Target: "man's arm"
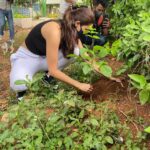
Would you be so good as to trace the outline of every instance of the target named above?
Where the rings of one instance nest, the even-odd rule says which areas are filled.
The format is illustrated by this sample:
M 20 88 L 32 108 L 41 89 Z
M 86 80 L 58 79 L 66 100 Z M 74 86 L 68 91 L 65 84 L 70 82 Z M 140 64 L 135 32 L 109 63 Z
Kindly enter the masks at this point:
M 103 20 L 102 29 L 102 34 L 106 36 L 109 34 L 109 29 L 111 25 L 110 24 L 110 20 L 107 18 L 105 18 L 104 22 Z

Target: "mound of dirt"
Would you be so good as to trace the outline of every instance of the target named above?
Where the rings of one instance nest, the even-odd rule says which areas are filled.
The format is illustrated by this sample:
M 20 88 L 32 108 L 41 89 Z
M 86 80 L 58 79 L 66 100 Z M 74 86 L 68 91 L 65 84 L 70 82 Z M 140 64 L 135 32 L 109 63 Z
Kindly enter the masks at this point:
M 110 80 L 104 77 L 101 77 L 101 79 L 94 83 L 93 86 L 94 89 L 93 90 L 90 94 L 84 94 L 83 96 L 85 99 L 90 98 L 97 100 L 97 99 L 100 100 L 105 100 L 112 96 L 119 95 L 117 94 L 125 95 L 127 90 L 127 83 L 123 81 L 122 84 L 123 84 L 123 88 L 122 85 L 120 83 Z

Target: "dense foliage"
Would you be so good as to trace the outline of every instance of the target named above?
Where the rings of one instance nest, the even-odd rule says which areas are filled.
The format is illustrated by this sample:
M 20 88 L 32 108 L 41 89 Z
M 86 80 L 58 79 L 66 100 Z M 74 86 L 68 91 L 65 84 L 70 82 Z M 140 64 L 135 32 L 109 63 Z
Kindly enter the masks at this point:
M 150 1 L 148 0 L 134 0 L 130 1 L 124 0 L 122 1 L 116 1 L 112 8 L 113 15 L 114 15 L 111 21 L 112 21 L 112 34 L 116 36 L 116 37 L 120 37 L 122 41 L 122 44 L 120 52 L 118 56 L 119 59 L 123 59 L 126 63 L 124 67 L 124 70 L 130 69 L 130 73 L 139 73 L 147 76 L 147 78 L 150 74 L 149 56 L 150 52 L 150 5 Z
M 127 71 L 127 73 L 134 74 L 141 74 L 139 75 L 129 75 L 133 81 L 132 83 L 135 88 L 139 89 L 140 93 L 139 95 L 141 103 L 144 104 L 147 102 L 150 102 L 150 93 L 147 84 L 149 82 L 150 76 L 150 22 L 150 1 L 148 0 L 121 0 L 123 1 L 116 0 L 116 3 L 110 9 L 110 10 L 112 17 L 111 21 L 112 23 L 112 28 L 111 32 L 114 37 L 117 38 L 121 39 L 121 45 L 120 50 L 118 53 L 117 58 L 124 61 L 125 63 L 121 70 L 119 70 L 118 75 Z M 140 85 L 142 85 L 143 84 L 142 88 Z
M 118 116 L 112 106 L 109 100 L 104 102 L 99 103 L 90 99 L 86 100 L 74 89 L 60 82 L 53 80 L 51 84 L 47 84 L 41 79 L 43 74 L 39 74 L 31 81 L 17 81 L 16 84 L 26 84 L 29 89 L 27 94 L 19 104 L 14 104 L 9 107 L 7 113 L 3 112 L 0 112 L 1 123 L 0 124 L 0 149 L 20 149 L 39 150 L 37 149 L 52 150 L 105 150 L 109 149 L 114 150 L 145 150 L 147 149 L 144 142 L 147 136 L 150 132 L 150 127 L 145 128 L 144 132 L 139 132 L 136 137 L 133 138 L 132 133 L 126 125 L 121 123 Z M 125 72 L 135 74 L 129 74 L 129 76 L 132 80 L 131 82 L 139 91 L 139 95 L 141 104 L 145 104 L 146 102 L 150 102 L 150 85 L 149 81 L 150 69 L 149 65 L 150 57 L 150 8 L 149 10 L 150 0 L 116 0 L 116 2 L 109 10 L 112 17 L 111 18 L 112 25 L 111 34 L 118 39 L 113 43 L 102 46 L 87 47 L 83 48 L 80 57 L 78 57 L 78 62 L 64 71 L 70 74 L 73 78 L 83 82 L 91 83 L 101 74 L 108 78 L 112 78 L 112 70 L 109 66 L 105 58 L 110 55 L 124 61 L 124 65 L 122 69 L 117 72 L 118 75 Z M 92 1 L 86 0 L 83 2 L 90 5 Z M 14 102 L 13 98 L 12 96 L 10 102 Z M 24 1 L 18 1 L 19 5 Z M 93 29 L 89 32 L 96 32 Z M 97 38 L 95 35 L 93 38 Z
M 110 148 L 113 150 L 120 149 L 127 149 L 146 150 L 145 146 L 142 142 L 145 137 L 143 134 L 139 133 L 138 137 L 134 141 L 129 130 L 125 124 L 123 126 L 120 122 L 114 110 L 109 108 L 109 104 L 104 102 L 99 103 L 89 100 L 86 101 L 82 99 L 82 97 L 78 95 L 76 91 L 61 83 L 55 81 L 50 85 L 44 84 L 40 77 L 35 77 L 33 81 L 26 81 L 26 82 L 30 90 L 27 97 L 23 101 L 16 105 L 11 106 L 5 118 L 4 122 L 1 122 L 0 127 L 0 149 L 42 149 L 53 150 L 57 149 L 64 150 L 64 149 L 71 150 L 75 149 L 82 150 L 106 150 Z M 17 84 L 21 84 L 25 82 L 25 81 L 18 81 Z M 79 65 L 76 66 L 79 68 Z M 1 111 L 1 115 L 3 114 Z

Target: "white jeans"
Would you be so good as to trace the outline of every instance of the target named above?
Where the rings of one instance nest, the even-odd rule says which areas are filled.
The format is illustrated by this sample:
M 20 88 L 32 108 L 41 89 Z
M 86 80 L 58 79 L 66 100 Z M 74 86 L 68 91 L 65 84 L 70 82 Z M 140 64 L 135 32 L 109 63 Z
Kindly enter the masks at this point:
M 42 56 L 36 55 L 31 52 L 23 47 L 20 47 L 17 51 L 16 53 L 12 54 L 10 58 L 11 64 L 10 81 L 10 87 L 15 91 L 23 91 L 27 89 L 28 88 L 24 85 L 17 85 L 16 86 L 15 81 L 20 80 L 26 80 L 27 75 L 29 79 L 33 79 L 32 78 L 37 72 L 42 71 L 47 71 L 48 69 L 47 61 L 45 56 Z M 59 51 L 58 66 L 59 69 L 62 69 L 72 61 L 72 59 L 69 59 L 69 60 L 63 57 L 63 55 L 61 51 Z

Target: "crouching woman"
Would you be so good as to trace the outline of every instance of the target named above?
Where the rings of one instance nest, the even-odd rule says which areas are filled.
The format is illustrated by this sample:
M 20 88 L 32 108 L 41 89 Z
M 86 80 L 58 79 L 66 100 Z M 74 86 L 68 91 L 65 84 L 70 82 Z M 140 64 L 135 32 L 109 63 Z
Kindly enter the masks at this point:
M 14 81 L 21 80 L 26 80 L 27 75 L 31 79 L 37 72 L 42 71 L 48 71 L 48 76 L 51 76 L 76 88 L 80 90 L 85 92 L 89 92 L 92 90 L 92 86 L 86 83 L 82 83 L 73 79 L 61 71 L 64 67 L 68 65 L 73 59 L 66 57 L 70 54 L 74 54 L 79 55 L 79 50 L 82 46 L 82 45 L 78 37 L 78 31 L 83 30 L 89 27 L 88 26 L 92 24 L 94 20 L 94 16 L 92 10 L 88 8 L 81 8 L 73 9 L 69 8 L 64 15 L 63 20 L 52 20 L 46 21 L 35 26 L 28 35 L 25 40 L 24 45 L 20 46 L 16 53 L 12 54 L 10 59 L 11 59 L 10 85 L 13 90 L 20 93 L 24 93 L 27 89 L 26 85 L 16 85 Z

